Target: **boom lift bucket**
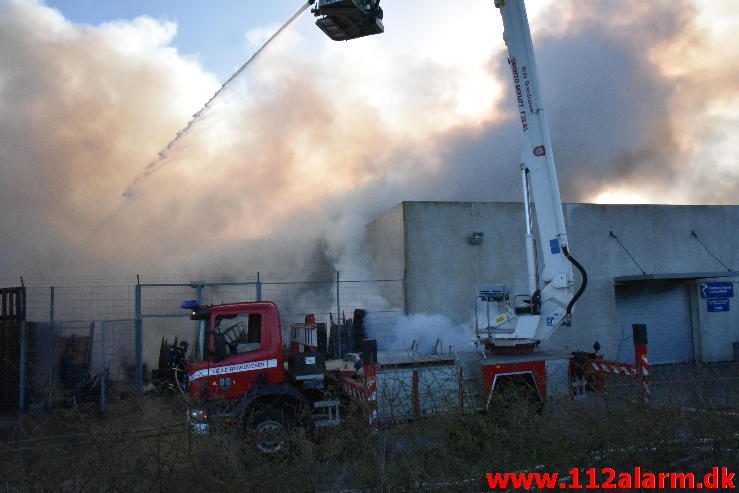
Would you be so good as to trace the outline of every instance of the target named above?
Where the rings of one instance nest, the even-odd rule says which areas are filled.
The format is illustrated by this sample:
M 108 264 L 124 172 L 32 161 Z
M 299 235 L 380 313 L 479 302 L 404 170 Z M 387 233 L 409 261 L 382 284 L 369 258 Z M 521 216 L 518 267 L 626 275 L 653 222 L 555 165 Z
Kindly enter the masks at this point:
M 380 0 L 318 0 L 315 7 L 312 11 L 316 17 L 320 17 L 315 24 L 334 41 L 343 41 L 371 35 L 383 33 L 384 27 L 381 21 L 383 14 L 382 10 L 379 6 Z

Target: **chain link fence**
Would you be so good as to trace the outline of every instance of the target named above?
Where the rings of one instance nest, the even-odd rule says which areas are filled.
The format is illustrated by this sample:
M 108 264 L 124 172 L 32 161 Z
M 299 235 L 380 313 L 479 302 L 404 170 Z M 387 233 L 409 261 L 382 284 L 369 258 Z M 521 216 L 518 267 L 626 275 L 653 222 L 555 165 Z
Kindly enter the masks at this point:
M 353 317 L 354 309 L 362 309 L 372 314 L 372 333 L 381 347 L 404 309 L 403 283 L 401 279 L 352 279 L 335 273 L 321 278 L 295 281 L 266 279 L 259 274 L 243 282 L 202 281 L 154 283 L 140 282 L 61 286 L 47 286 L 36 284 L 27 287 L 26 325 L 21 349 L 25 370 L 20 378 L 21 409 L 34 409 L 87 402 L 106 408 L 109 400 L 144 391 L 152 370 L 158 365 L 159 353 L 163 341 L 185 340 L 193 343 L 197 326 L 181 306 L 184 300 L 196 299 L 203 304 L 218 304 L 249 301 L 272 301 L 280 309 L 283 337 L 287 337 L 290 324 L 304 321 L 306 314 L 313 313 L 317 322 L 342 322 Z

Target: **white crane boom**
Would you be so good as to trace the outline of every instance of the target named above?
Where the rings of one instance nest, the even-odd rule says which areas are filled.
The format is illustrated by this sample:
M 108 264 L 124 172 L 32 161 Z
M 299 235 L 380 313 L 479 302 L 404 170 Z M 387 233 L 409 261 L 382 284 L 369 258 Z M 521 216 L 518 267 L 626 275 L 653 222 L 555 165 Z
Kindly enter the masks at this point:
M 494 347 L 531 346 L 549 337 L 558 326 L 569 324 L 572 307 L 584 289 L 587 277 L 581 267 L 570 255 L 551 141 L 539 88 L 539 83 L 532 42 L 524 0 L 495 0 L 495 5 L 500 10 L 504 26 L 504 39 L 508 49 L 508 60 L 514 85 L 518 112 L 525 142 L 521 158 L 521 166 L 526 226 L 526 255 L 528 267 L 528 295 L 523 297 L 521 305 L 512 307 L 504 288 L 499 285 L 484 286 L 478 299 L 477 314 L 477 335 Z M 539 276 L 531 211 L 531 202 L 535 205 L 536 230 L 539 241 L 542 269 Z M 572 263 L 582 272 L 584 283 L 575 294 Z M 491 302 L 497 302 L 497 307 L 491 311 Z

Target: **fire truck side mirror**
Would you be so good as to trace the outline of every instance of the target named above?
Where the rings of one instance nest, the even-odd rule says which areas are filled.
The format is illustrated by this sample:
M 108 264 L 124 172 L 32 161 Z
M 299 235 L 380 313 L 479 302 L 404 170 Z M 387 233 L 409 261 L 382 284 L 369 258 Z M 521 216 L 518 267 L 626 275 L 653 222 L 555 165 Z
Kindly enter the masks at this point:
M 215 350 L 213 353 L 213 358 L 214 362 L 219 362 L 226 358 L 227 354 L 227 344 L 226 339 L 224 334 L 216 333 L 214 334 Z

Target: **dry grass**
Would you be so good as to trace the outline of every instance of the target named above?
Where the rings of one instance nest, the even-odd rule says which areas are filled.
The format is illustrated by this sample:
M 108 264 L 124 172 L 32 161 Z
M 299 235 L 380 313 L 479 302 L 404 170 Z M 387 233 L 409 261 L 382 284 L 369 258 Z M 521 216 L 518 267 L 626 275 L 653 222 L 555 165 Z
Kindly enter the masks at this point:
M 116 403 L 106 416 L 77 409 L 28 418 L 24 429 L 0 448 L 0 492 L 63 491 L 125 492 L 138 491 L 393 491 L 485 491 L 485 472 L 531 470 L 566 471 L 574 467 L 610 467 L 625 471 L 636 466 L 657 471 L 677 470 L 701 472 L 715 465 L 739 469 L 739 417 L 721 410 L 687 411 L 680 398 L 646 408 L 612 396 L 581 402 L 562 401 L 550 402 L 543 411 L 511 396 L 494 404 L 500 411 L 493 416 L 477 414 L 429 418 L 390 426 L 370 434 L 361 415 L 350 419 L 342 426 L 310 434 L 299 428 L 291 433 L 287 451 L 262 457 L 248 440 L 227 429 L 208 436 L 191 435 L 183 424 L 186 406 L 178 397 L 153 397 Z

